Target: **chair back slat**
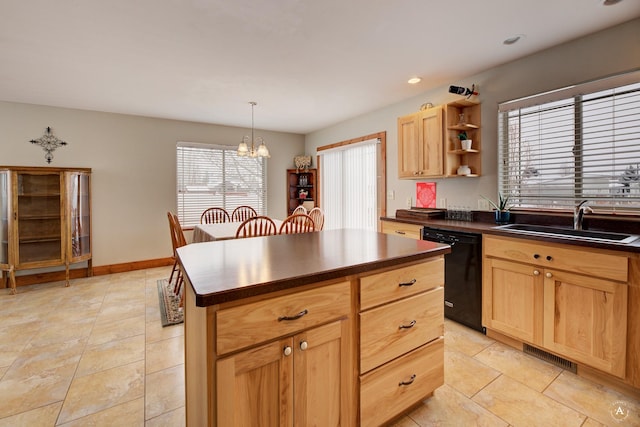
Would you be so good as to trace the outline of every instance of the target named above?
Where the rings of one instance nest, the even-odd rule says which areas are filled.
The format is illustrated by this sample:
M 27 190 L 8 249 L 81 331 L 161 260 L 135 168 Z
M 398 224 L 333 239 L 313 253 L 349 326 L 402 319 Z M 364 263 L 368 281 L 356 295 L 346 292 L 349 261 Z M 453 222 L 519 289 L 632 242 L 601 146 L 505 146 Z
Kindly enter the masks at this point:
M 200 224 L 222 223 L 231 221 L 230 217 L 228 213 L 225 209 L 217 207 L 213 207 L 205 210 L 202 214 L 200 220 Z
M 252 217 L 258 216 L 256 210 L 249 206 L 239 206 L 232 212 L 231 219 L 232 222 L 237 222 L 244 221 Z
M 279 230 L 279 234 L 290 234 L 311 232 L 315 231 L 315 225 L 313 219 L 309 215 L 303 214 L 293 214 L 286 218 L 281 225 Z
M 277 228 L 274 222 L 269 217 L 263 216 L 254 216 L 244 221 L 238 228 L 236 232 L 236 238 L 241 238 L 263 236 L 273 235 L 277 234 Z

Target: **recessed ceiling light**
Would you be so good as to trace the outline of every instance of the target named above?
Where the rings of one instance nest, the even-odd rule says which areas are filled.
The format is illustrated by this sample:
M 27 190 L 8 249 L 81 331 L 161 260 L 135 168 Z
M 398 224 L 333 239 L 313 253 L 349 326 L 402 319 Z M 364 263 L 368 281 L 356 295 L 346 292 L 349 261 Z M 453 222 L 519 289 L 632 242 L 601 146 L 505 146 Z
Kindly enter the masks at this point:
M 410 78 L 408 81 L 409 84 L 416 84 L 420 82 L 421 80 L 421 78 L 419 77 L 412 77 L 414 78 Z
M 602 5 L 606 6 L 610 6 L 615 5 L 622 2 L 624 0 L 602 0 Z
M 503 42 L 504 45 L 512 45 L 524 38 L 524 35 L 520 34 L 513 36 L 506 39 Z

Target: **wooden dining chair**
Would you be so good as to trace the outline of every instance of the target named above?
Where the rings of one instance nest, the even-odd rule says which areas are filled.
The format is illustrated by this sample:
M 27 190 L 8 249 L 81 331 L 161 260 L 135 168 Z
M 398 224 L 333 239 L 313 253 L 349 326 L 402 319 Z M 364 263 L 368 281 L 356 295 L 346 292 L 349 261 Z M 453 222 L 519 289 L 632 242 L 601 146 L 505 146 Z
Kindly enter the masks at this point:
M 292 215 L 299 214 L 303 214 L 307 215 L 308 213 L 306 208 L 302 205 L 299 205 L 293 210 Z
M 174 265 L 169 280 L 170 284 L 172 282 L 174 274 L 176 274 L 176 280 L 173 291 L 175 295 L 179 295 L 183 282 L 183 278 L 180 269 L 178 268 L 177 249 L 187 244 L 186 239 L 183 232 L 177 215 L 176 215 L 171 212 L 167 212 L 168 217 L 173 248 Z
M 286 218 L 282 223 L 279 230 L 279 234 L 291 234 L 311 232 L 315 231 L 315 225 L 313 219 L 309 215 L 303 214 L 293 214 Z
M 273 235 L 277 234 L 277 228 L 274 222 L 269 217 L 263 216 L 254 216 L 244 221 L 238 228 L 236 232 L 236 238 L 241 238 L 263 236 Z
M 212 207 L 205 210 L 202 214 L 200 220 L 200 224 L 222 223 L 232 221 L 228 213 L 225 209 L 217 207 Z
M 256 210 L 249 206 L 239 206 L 235 208 L 231 215 L 231 222 L 239 222 L 244 221 L 252 217 L 258 216 Z
M 318 207 L 314 207 L 314 208 L 310 210 L 308 214 L 313 220 L 315 225 L 315 230 L 320 232 L 323 228 L 324 222 L 324 215 L 323 211 L 319 208 Z

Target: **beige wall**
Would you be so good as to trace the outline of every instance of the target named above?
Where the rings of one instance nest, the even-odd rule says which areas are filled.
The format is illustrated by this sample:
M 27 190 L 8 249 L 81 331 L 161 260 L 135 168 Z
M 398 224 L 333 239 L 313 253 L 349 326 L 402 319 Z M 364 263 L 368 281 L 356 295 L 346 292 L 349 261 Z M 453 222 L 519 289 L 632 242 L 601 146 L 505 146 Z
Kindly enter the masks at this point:
M 497 194 L 497 105 L 501 102 L 607 76 L 634 69 L 640 68 L 640 19 L 629 22 L 520 59 L 463 79 L 451 80 L 450 85 L 464 86 L 479 85 L 479 99 L 482 103 L 482 163 L 483 176 L 479 178 L 454 178 L 429 180 L 436 182 L 438 199 L 446 198 L 449 205 L 476 207 L 481 194 L 494 198 Z M 387 200 L 387 213 L 393 215 L 397 209 L 404 208 L 407 197 L 411 197 L 415 204 L 415 180 L 398 180 L 397 135 L 396 118 L 419 110 L 420 105 L 427 102 L 439 105 L 456 100 L 459 96 L 448 94 L 448 85 L 431 90 L 413 98 L 306 135 L 306 153 L 315 153 L 316 147 L 382 131 L 387 131 L 387 192 L 395 191 L 395 200 Z
M 99 266 L 166 257 L 172 255 L 166 211 L 176 209 L 176 142 L 183 141 L 236 145 L 248 129 L 187 122 L 4 102 L 0 102 L 0 165 L 29 166 L 46 166 L 42 149 L 28 141 L 42 136 L 47 126 L 51 127 L 54 134 L 69 144 L 56 150 L 51 167 L 92 167 L 93 217 L 93 266 Z M 302 135 L 263 131 L 256 132 L 266 140 L 271 153 L 267 168 L 268 190 L 268 215 L 282 219 L 286 214 L 285 169 L 293 167 L 293 157 L 304 152 L 304 139 Z

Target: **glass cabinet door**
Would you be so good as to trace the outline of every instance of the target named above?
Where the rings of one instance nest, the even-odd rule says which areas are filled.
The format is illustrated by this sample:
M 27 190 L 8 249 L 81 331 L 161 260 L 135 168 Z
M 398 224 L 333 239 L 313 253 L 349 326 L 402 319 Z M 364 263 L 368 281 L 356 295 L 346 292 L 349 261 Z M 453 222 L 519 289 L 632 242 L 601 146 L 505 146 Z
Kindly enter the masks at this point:
M 91 240 L 90 205 L 90 175 L 86 173 L 72 172 L 67 175 L 68 185 L 68 200 L 70 216 L 69 221 L 70 232 L 69 255 L 72 262 L 80 261 L 88 258 L 91 254 Z
M 8 266 L 9 262 L 9 217 L 11 202 L 10 204 L 9 183 L 9 170 L 0 170 L 0 265 Z
M 17 222 L 18 235 L 17 248 L 17 258 L 19 266 L 32 265 L 36 267 L 61 264 L 64 260 L 63 251 L 63 233 L 62 196 L 61 192 L 62 184 L 62 175 L 58 173 L 36 173 L 19 171 L 14 173 L 13 191 L 16 195 L 15 218 Z

